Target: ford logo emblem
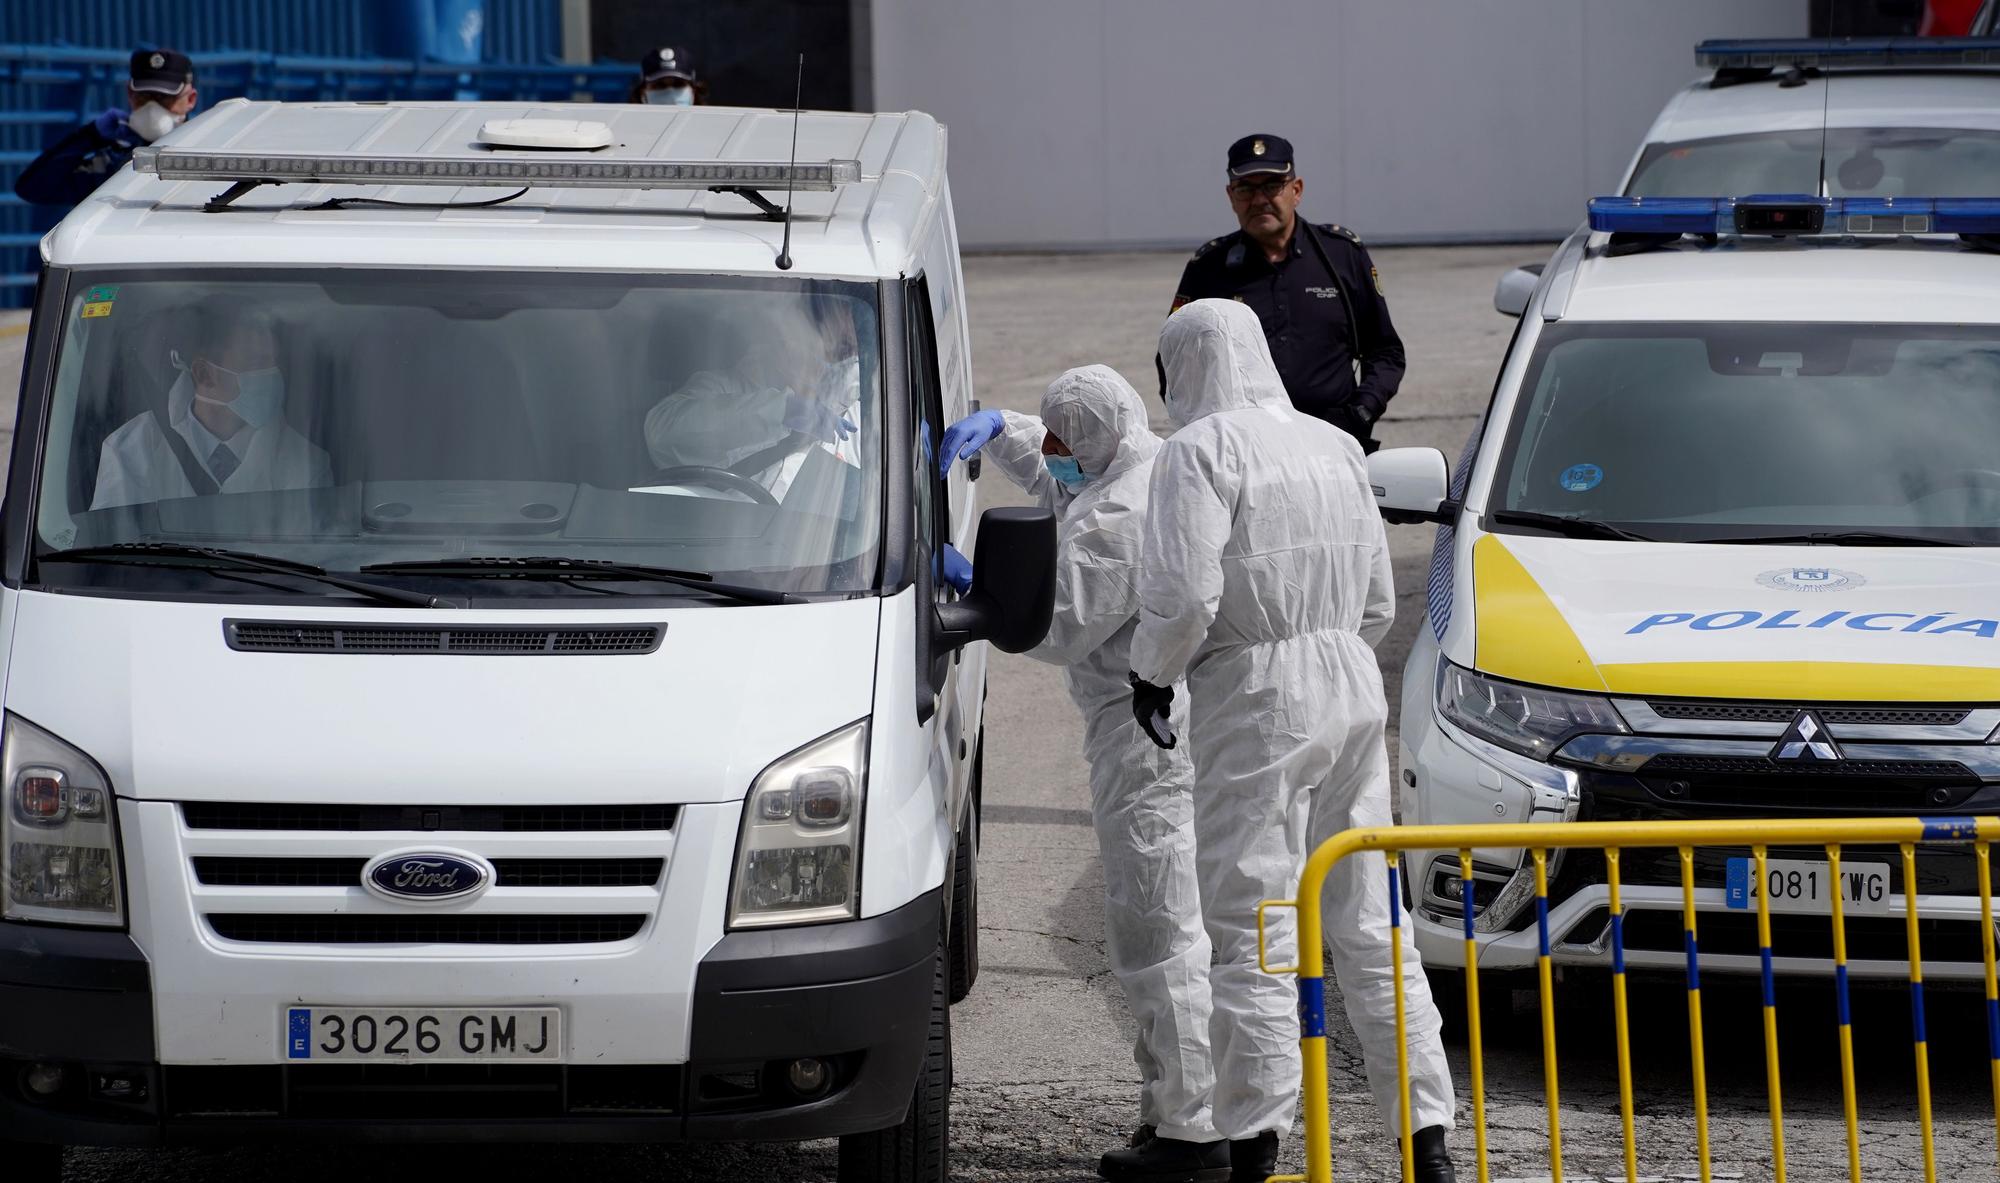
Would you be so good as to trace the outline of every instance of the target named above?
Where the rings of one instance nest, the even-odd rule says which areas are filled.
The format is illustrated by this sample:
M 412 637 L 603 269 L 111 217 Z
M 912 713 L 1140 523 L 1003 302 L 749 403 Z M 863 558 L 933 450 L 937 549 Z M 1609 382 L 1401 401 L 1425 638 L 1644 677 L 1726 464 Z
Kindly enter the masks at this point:
M 484 891 L 493 882 L 494 872 L 490 864 L 474 855 L 427 849 L 390 852 L 368 863 L 362 874 L 362 886 L 380 897 L 403 903 L 439 903 L 466 900 Z

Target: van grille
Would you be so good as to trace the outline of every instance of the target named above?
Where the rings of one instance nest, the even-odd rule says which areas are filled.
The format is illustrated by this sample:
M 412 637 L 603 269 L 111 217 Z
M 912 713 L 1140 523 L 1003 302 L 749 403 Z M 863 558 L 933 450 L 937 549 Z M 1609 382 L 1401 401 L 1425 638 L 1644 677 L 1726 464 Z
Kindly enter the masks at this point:
M 499 655 L 599 655 L 652 653 L 660 647 L 664 625 L 549 628 L 460 626 L 449 628 L 325 622 L 300 622 L 227 620 L 223 623 L 229 648 L 247 652 Z
M 645 915 L 397 915 L 222 913 L 205 917 L 216 934 L 226 940 L 252 943 L 538 945 L 609 943 L 626 940 L 636 935 L 644 925 Z
M 1828 726 L 1851 725 L 1922 726 L 1931 727 L 1955 726 L 1963 722 L 1971 711 L 1966 708 L 1818 707 L 1809 708 Z M 1647 704 L 1661 719 L 1748 722 L 1790 722 L 1805 706 L 1779 704 L 1657 701 Z
M 280 887 L 358 887 L 367 860 L 359 858 L 196 857 L 192 860 L 197 880 L 207 886 Z M 656 885 L 664 866 L 664 858 L 607 859 L 564 859 L 502 858 L 493 860 L 496 887 L 636 887 Z
M 185 824 L 191 829 L 307 831 L 375 831 L 598 832 L 672 830 L 679 808 L 673 805 L 446 806 L 356 805 L 188 802 L 181 806 Z
M 262 1117 L 423 1120 L 557 1117 L 566 1114 L 642 1115 L 681 1111 L 683 1070 L 677 1065 L 425 1064 L 369 1064 L 193 1066 L 168 1065 L 163 1070 L 163 1104 L 168 1117 L 193 1120 Z

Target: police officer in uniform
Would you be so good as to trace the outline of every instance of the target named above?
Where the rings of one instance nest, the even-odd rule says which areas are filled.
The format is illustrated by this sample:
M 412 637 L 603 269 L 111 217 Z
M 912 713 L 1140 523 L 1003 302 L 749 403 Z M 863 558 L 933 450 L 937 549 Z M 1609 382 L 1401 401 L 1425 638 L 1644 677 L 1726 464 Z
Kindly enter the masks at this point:
M 131 58 L 127 91 L 128 107 L 107 109 L 51 145 L 24 169 L 15 183 L 16 194 L 31 204 L 68 206 L 81 202 L 130 159 L 133 148 L 157 140 L 186 119 L 198 100 L 193 63 L 186 55 L 167 48 L 135 50 Z
M 1405 352 L 1389 316 L 1376 268 L 1357 234 L 1336 224 L 1312 224 L 1295 215 L 1304 190 L 1289 141 L 1271 134 L 1245 136 L 1229 147 L 1227 193 L 1241 229 L 1204 244 L 1187 263 L 1172 308 L 1203 298 L 1230 298 L 1247 304 L 1260 318 L 1276 366 L 1294 408 L 1348 431 L 1368 453 L 1380 447 L 1371 430 L 1398 389 L 1405 370 Z

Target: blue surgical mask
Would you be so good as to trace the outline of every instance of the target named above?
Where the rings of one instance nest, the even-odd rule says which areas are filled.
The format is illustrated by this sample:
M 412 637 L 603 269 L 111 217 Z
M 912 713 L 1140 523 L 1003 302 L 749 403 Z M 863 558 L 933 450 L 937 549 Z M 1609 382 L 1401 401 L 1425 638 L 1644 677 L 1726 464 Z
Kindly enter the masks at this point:
M 1043 456 L 1045 466 L 1050 475 L 1070 491 L 1074 492 L 1086 484 L 1089 478 L 1083 471 L 1074 456 L 1056 455 Z
M 644 91 L 644 103 L 651 105 L 691 106 L 693 99 L 692 87 L 687 86 L 672 86 Z
M 282 370 L 272 367 L 238 373 L 217 366 L 216 370 L 236 378 L 238 393 L 234 400 L 200 399 L 229 410 L 253 428 L 260 428 L 276 419 L 282 412 L 285 394 Z

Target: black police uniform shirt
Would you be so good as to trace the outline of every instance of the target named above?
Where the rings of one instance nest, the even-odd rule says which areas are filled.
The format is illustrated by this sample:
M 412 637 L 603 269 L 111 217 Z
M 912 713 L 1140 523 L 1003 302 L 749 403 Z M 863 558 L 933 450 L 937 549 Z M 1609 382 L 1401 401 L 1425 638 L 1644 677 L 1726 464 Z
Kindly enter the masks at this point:
M 1404 348 L 1392 324 L 1372 260 L 1356 234 L 1335 224 L 1315 224 L 1318 240 L 1337 275 L 1332 277 L 1306 237 L 1306 222 L 1300 220 L 1282 261 L 1272 265 L 1261 246 L 1240 230 L 1211 241 L 1195 251 L 1181 278 L 1172 307 L 1205 298 L 1232 298 L 1249 305 L 1261 321 L 1277 369 L 1295 408 L 1347 430 L 1365 443 L 1372 443 L 1370 428 L 1397 391 L 1406 368 Z M 1348 301 L 1352 301 L 1353 331 L 1360 339 L 1358 347 L 1351 339 Z

